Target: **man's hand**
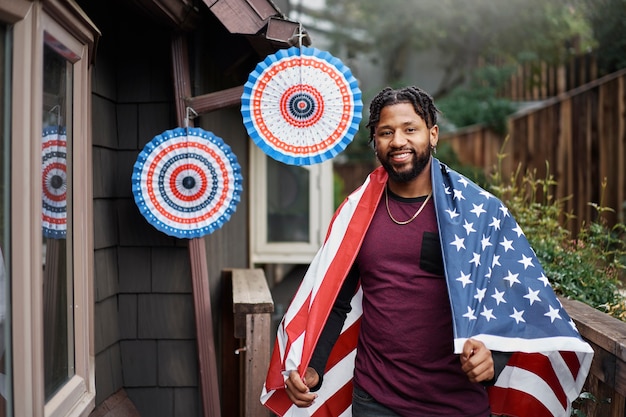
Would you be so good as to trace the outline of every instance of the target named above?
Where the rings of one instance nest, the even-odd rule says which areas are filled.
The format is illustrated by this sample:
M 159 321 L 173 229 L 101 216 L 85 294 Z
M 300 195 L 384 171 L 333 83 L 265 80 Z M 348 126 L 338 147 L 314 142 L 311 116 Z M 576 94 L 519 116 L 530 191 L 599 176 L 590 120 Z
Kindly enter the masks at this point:
M 491 352 L 482 342 L 472 339 L 468 339 L 464 344 L 460 358 L 462 366 L 462 369 L 466 374 L 471 382 L 479 382 L 488 381 L 494 378 L 495 373 L 494 368 L 494 364 Z
M 314 368 L 308 367 L 303 378 L 302 379 L 297 371 L 291 371 L 285 382 L 285 386 L 287 394 L 291 401 L 298 407 L 309 407 L 317 397 L 318 395 L 310 392 L 310 387 L 315 387 L 319 381 L 319 376 Z

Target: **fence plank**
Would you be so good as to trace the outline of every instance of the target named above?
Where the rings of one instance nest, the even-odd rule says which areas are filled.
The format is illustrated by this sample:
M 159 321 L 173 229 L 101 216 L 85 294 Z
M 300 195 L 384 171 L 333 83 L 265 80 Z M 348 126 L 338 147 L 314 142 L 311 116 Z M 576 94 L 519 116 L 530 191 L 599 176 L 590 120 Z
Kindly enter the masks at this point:
M 482 168 L 487 176 L 491 173 L 501 151 L 506 155 L 501 165 L 501 173 L 506 177 L 520 167 L 522 174 L 535 171 L 539 177 L 546 175 L 546 161 L 557 184 L 553 194 L 560 199 L 570 198 L 564 203 L 564 211 L 575 215 L 576 219 L 564 225 L 575 235 L 582 225 L 597 220 L 597 212 L 589 203 L 601 204 L 614 210 L 613 214 L 606 217 L 610 226 L 620 219 L 623 223 L 626 197 L 626 69 L 547 100 L 542 104 L 517 113 L 508 119 L 509 135 L 508 141 L 481 126 L 472 126 L 440 135 L 441 143 L 449 142 L 462 163 Z M 602 200 L 602 187 L 605 176 L 609 181 Z

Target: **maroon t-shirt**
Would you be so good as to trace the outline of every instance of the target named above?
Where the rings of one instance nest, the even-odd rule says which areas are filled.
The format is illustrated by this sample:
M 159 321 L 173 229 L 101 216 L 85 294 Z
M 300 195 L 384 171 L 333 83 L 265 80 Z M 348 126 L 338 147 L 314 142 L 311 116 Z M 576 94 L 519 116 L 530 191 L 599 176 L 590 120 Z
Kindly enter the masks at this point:
M 420 417 L 431 416 L 464 417 L 485 417 L 489 415 L 488 396 L 482 384 L 470 382 L 462 370 L 459 357 L 453 353 L 453 335 L 451 309 L 443 269 L 443 265 L 433 201 L 429 200 L 421 214 L 409 224 L 399 225 L 393 222 L 388 215 L 383 196 L 378 206 L 355 263 L 363 290 L 363 312 L 357 349 L 354 383 L 374 397 L 380 403 L 402 416 Z M 404 221 L 412 217 L 425 198 L 404 199 L 390 194 L 389 203 L 391 212 L 397 221 Z

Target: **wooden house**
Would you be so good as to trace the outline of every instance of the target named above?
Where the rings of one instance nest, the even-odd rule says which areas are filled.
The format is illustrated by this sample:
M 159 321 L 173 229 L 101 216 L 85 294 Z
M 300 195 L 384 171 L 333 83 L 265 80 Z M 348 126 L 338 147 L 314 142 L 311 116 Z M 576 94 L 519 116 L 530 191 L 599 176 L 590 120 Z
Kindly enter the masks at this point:
M 311 42 L 299 23 L 287 18 L 288 3 L 263 0 L 11 0 L 0 2 L 0 190 L 0 306 L 2 361 L 0 368 L 0 415 L 30 417 L 113 415 L 114 401 L 129 403 L 138 415 L 154 417 L 215 415 L 216 400 L 236 392 L 220 392 L 219 374 L 225 353 L 221 351 L 221 277 L 224 270 L 308 262 L 319 244 L 332 210 L 332 168 L 327 164 L 305 168 L 284 166 L 266 157 L 248 138 L 239 107 L 244 84 L 257 63 L 280 49 Z M 158 231 L 147 222 L 134 201 L 131 183 L 134 164 L 143 147 L 155 136 L 186 123 L 209 131 L 222 138 L 239 160 L 244 189 L 234 215 L 218 230 L 199 239 L 180 239 Z M 271 232 L 284 228 L 301 231 L 304 237 L 271 239 Z M 272 212 L 272 201 L 290 210 Z M 212 368 L 202 361 L 212 356 Z M 221 410 L 224 416 L 234 415 L 231 410 Z

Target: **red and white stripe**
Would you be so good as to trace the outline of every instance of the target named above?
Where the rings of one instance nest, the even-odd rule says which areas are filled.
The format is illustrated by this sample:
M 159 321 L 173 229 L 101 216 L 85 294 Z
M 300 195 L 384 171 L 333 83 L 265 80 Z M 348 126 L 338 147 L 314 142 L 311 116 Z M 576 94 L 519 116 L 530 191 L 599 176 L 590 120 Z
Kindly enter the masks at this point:
M 380 167 L 370 175 L 364 184 L 347 199 L 334 216 L 324 244 L 315 257 L 279 327 L 266 381 L 261 396 L 261 402 L 279 416 L 290 417 L 306 416 L 325 417 L 351 417 L 352 381 L 357 339 L 361 313 L 361 290 L 352 299 L 352 307 L 338 341 L 331 353 L 324 376 L 324 382 L 313 405 L 306 408 L 298 408 L 289 399 L 283 386 L 288 371 L 296 370 L 303 376 L 313 351 L 342 284 L 351 267 L 385 186 L 387 175 Z M 593 355 L 592 349 L 581 340 L 578 352 L 554 350 L 546 353 L 515 352 L 493 387 L 488 388 L 492 414 L 522 417 L 570 417 L 571 401 L 577 398 L 586 378 Z

